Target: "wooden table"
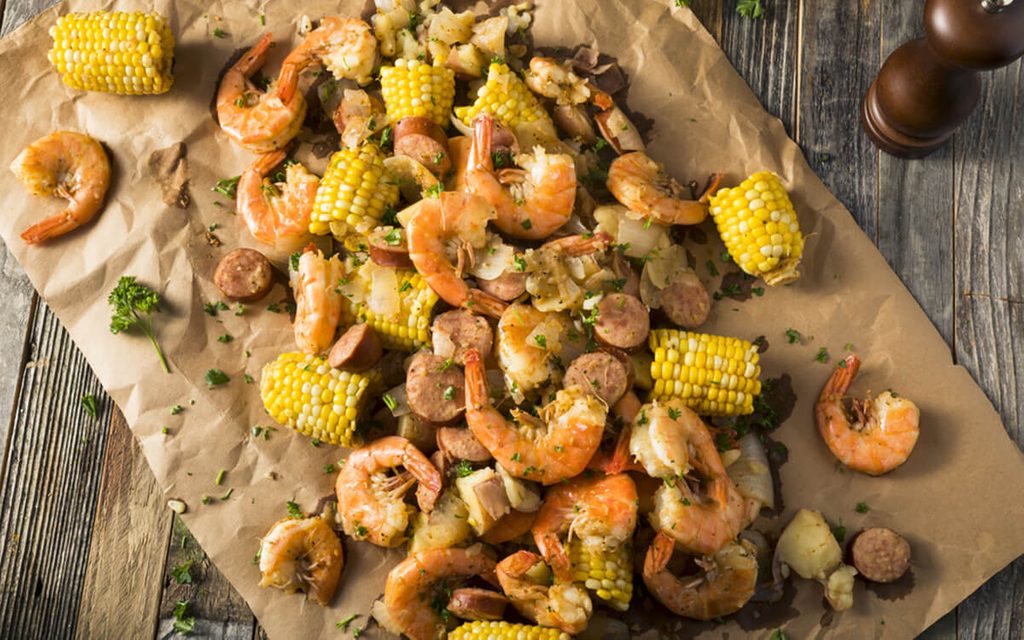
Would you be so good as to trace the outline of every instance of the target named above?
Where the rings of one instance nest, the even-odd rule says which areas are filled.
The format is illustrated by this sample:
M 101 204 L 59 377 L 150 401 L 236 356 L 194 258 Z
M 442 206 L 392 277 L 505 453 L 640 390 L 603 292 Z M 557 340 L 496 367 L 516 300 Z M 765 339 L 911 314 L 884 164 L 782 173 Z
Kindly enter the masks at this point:
M 779 116 L 816 171 L 872 238 L 950 344 L 957 362 L 965 366 L 987 392 L 1019 446 L 1024 441 L 1024 175 L 1024 67 L 1020 62 L 987 76 L 978 109 L 950 145 L 924 161 L 904 162 L 879 153 L 859 130 L 858 103 L 885 55 L 907 38 L 920 33 L 921 2 L 767 0 L 767 17 L 753 21 L 734 14 L 735 0 L 693 0 L 693 8 L 770 112 Z M 4 450 L 0 479 L 0 638 L 97 637 L 143 638 L 171 636 L 172 611 L 177 600 L 188 599 L 197 618 L 195 635 L 222 638 L 248 638 L 264 636 L 245 603 L 213 566 L 168 508 L 121 414 L 103 392 L 81 354 L 4 248 L 0 257 L 0 306 L 7 316 L 0 330 L 0 439 Z M 1024 559 L 1019 559 L 923 635 L 928 638 L 1018 638 L 1024 635 Z M 51 0 L 1 0 L 0 33 L 6 33 L 51 4 Z M 191 559 L 194 584 L 178 585 L 170 571 Z M 99 398 L 99 417 L 90 419 L 79 400 L 87 392 Z

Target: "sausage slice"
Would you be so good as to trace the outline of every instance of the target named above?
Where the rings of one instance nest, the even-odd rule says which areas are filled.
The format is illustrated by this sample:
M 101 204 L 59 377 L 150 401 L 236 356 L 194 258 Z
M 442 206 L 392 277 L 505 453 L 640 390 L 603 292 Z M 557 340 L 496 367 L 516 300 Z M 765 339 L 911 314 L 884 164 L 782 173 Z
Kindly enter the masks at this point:
M 264 255 L 254 249 L 240 248 L 227 253 L 219 262 L 214 273 L 214 282 L 227 299 L 242 302 L 252 302 L 264 297 L 273 285 L 273 273 L 271 264 Z
M 691 270 L 684 270 L 676 273 L 660 293 L 662 308 L 669 320 L 683 328 L 692 329 L 698 327 L 707 320 L 711 307 L 711 299 L 707 290 L 697 275 Z
M 492 455 L 480 442 L 467 427 L 442 427 L 437 430 L 436 436 L 438 449 L 444 453 L 450 460 L 459 459 L 477 463 L 484 463 L 492 459 Z
M 479 289 L 496 297 L 504 301 L 509 302 L 517 299 L 526 292 L 526 274 L 521 272 L 505 271 L 501 275 L 494 279 L 488 280 L 477 278 L 477 285 Z
M 609 406 L 614 405 L 627 391 L 629 378 L 627 368 L 620 359 L 608 353 L 601 351 L 597 351 L 590 353 L 584 354 L 574 359 L 566 371 L 563 385 L 567 387 L 575 385 L 593 393 Z
M 650 321 L 647 308 L 637 297 L 622 293 L 613 293 L 603 297 L 597 307 L 598 313 L 594 327 L 595 336 L 602 344 L 627 350 L 637 348 L 646 341 L 650 328 Z
M 910 546 L 906 539 L 888 528 L 869 528 L 857 535 L 851 546 L 852 561 L 856 569 L 865 579 L 879 583 L 887 583 L 895 581 L 902 577 L 909 568 L 911 556 Z
M 509 601 L 504 595 L 487 589 L 477 588 L 460 588 L 452 591 L 450 599 L 446 606 L 447 610 L 458 617 L 467 620 L 502 620 L 505 609 Z
M 383 356 L 383 345 L 371 326 L 364 323 L 354 325 L 347 329 L 332 347 L 328 357 L 328 364 L 334 368 L 355 372 L 363 372 L 375 366 Z
M 422 117 L 406 117 L 397 122 L 394 129 L 394 154 L 407 156 L 427 167 L 435 176 L 442 177 L 453 167 L 448 146 L 448 139 L 441 127 L 430 118 Z
M 408 404 L 413 412 L 425 421 L 439 423 L 448 423 L 456 419 L 465 409 L 465 381 L 462 369 L 445 358 L 426 352 L 420 352 L 411 357 L 407 372 L 406 391 Z
M 370 258 L 375 264 L 396 268 L 412 269 L 413 265 L 409 253 L 405 232 L 403 228 L 386 226 L 377 228 L 370 233 L 367 238 Z
M 432 326 L 432 341 L 435 354 L 451 358 L 460 365 L 465 365 L 465 355 L 469 349 L 475 349 L 485 356 L 491 351 L 493 339 L 491 327 L 486 319 L 465 309 L 456 309 L 439 314 L 434 320 Z

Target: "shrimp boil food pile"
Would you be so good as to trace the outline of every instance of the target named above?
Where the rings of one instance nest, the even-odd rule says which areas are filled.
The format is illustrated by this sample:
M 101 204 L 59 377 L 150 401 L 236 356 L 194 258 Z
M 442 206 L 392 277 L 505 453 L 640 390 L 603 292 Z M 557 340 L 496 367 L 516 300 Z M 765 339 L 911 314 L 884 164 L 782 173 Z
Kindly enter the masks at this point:
M 263 536 L 257 561 L 262 586 L 297 592 L 324 607 L 359 577 L 343 575 L 344 553 L 372 543 L 403 557 L 388 575 L 372 614 L 383 628 L 416 640 L 444 638 L 563 638 L 584 632 L 598 609 L 627 612 L 641 593 L 660 602 L 663 614 L 707 622 L 738 613 L 770 579 L 762 562 L 774 549 L 750 525 L 776 501 L 768 458 L 757 426 L 734 427 L 754 412 L 762 390 L 759 346 L 742 338 L 702 332 L 714 300 L 688 262 L 685 227 L 712 220 L 732 261 L 750 277 L 774 286 L 796 282 L 805 241 L 782 178 L 762 170 L 737 183 L 691 157 L 670 168 L 649 154 L 618 89 L 610 96 L 586 56 L 562 59 L 529 54 L 525 36 L 532 20 L 530 4 L 511 4 L 488 16 L 455 12 L 433 0 L 377 0 L 373 18 L 326 16 L 304 29 L 277 69 L 265 68 L 275 35 L 257 36 L 223 74 L 214 99 L 220 136 L 251 156 L 230 188 L 247 245 L 224 255 L 212 278 L 227 299 L 250 302 L 272 288 L 274 266 L 286 268 L 294 302 L 294 341 L 262 369 L 258 391 L 271 418 L 316 441 L 349 449 L 334 478 L 337 503 L 310 517 L 293 508 Z M 60 19 L 51 58 L 71 87 L 128 94 L 168 90 L 173 41 L 162 18 L 132 14 L 91 14 Z M 823 445 L 846 467 L 874 476 L 905 463 L 917 441 L 919 412 L 914 403 L 891 392 L 848 406 L 845 397 L 861 364 L 850 355 L 828 379 L 814 410 Z M 890 528 L 865 530 L 847 565 L 821 514 L 802 509 L 780 538 L 774 561 L 781 572 L 819 581 L 836 611 L 850 607 L 855 574 L 879 582 L 897 580 L 910 564 L 910 545 Z M 33 193 L 64 197 L 71 206 L 25 231 L 24 241 L 37 244 L 71 231 L 99 213 L 111 176 L 104 146 L 84 134 L 61 131 L 30 144 L 11 167 Z M 323 175 L 294 159 L 313 120 L 338 129 Z

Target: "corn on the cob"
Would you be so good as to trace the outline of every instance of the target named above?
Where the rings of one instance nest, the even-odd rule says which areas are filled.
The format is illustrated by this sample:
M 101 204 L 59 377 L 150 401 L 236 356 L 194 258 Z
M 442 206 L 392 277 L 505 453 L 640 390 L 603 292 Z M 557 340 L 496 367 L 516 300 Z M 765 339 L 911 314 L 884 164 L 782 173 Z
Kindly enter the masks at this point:
M 312 438 L 333 444 L 349 447 L 359 445 L 360 439 L 357 433 L 359 414 L 370 388 L 376 385 L 376 373 L 357 374 L 331 368 L 323 356 L 315 356 L 297 352 L 282 353 L 275 361 L 267 363 L 262 370 L 260 385 L 261 396 L 265 409 L 274 420 Z
M 387 208 L 398 203 L 398 183 L 390 179 L 383 164 L 384 154 L 374 143 L 366 143 L 357 148 L 343 148 L 333 155 L 317 190 L 310 225 L 310 232 L 319 235 L 330 233 L 342 241 L 351 234 L 363 234 L 375 227 Z
M 610 547 L 576 537 L 569 542 L 568 548 L 574 580 L 581 582 L 593 593 L 617 610 L 624 611 L 628 609 L 633 589 L 632 553 L 631 545 L 625 543 Z
M 348 298 L 343 298 L 341 321 L 344 325 L 366 322 L 372 326 L 386 348 L 398 350 L 413 351 L 431 342 L 430 329 L 433 309 L 439 298 L 419 273 L 413 270 L 396 269 L 400 309 L 397 314 L 385 316 L 375 314 L 366 302 L 354 302 Z M 367 284 L 366 296 L 369 296 L 369 284 Z
M 522 80 L 504 63 L 491 62 L 486 81 L 479 89 L 476 101 L 470 106 L 455 107 L 455 115 L 468 125 L 480 112 L 486 112 L 506 126 L 512 127 L 542 119 L 551 120 L 542 105 Z
M 799 278 L 798 266 L 802 255 L 804 240 L 799 228 L 798 219 L 788 195 L 777 176 L 770 172 L 762 171 L 753 174 L 736 187 L 721 189 L 710 198 L 710 210 L 719 233 L 730 255 L 743 271 L 750 275 L 762 277 L 768 285 L 788 284 Z
M 654 386 L 651 394 L 653 398 L 673 397 L 681 399 L 685 405 L 701 415 L 720 416 L 743 415 L 753 413 L 753 400 L 761 391 L 759 356 L 758 348 L 747 340 L 671 329 L 657 329 L 650 331 L 649 344 L 654 354 L 651 370 Z
M 50 31 L 53 45 L 47 57 L 61 75 L 65 84 L 77 90 L 109 92 L 121 95 L 158 94 L 168 91 L 173 83 L 172 75 L 174 40 L 166 19 L 158 14 L 98 11 L 89 13 L 73 13 L 60 17 Z
M 513 623 L 502 621 L 473 621 L 462 624 L 447 634 L 448 640 L 570 640 L 569 635 L 557 629 L 532 625 Z
M 443 128 L 447 126 L 455 92 L 455 75 L 451 69 L 414 60 L 405 60 L 400 58 L 394 61 L 394 66 L 383 66 L 380 71 L 381 90 L 389 120 L 395 122 L 402 118 L 411 116 L 428 117 Z

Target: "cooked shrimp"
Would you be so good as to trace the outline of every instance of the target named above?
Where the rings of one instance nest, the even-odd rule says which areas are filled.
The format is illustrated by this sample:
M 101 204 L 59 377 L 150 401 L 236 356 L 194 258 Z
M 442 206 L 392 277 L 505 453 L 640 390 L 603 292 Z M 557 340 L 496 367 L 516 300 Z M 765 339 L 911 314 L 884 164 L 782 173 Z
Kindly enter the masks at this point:
M 457 548 L 433 549 L 412 553 L 390 571 L 385 584 L 384 601 L 390 619 L 399 631 L 413 640 L 439 640 L 447 636 L 447 627 L 439 611 L 449 599 L 444 590 L 449 587 L 449 581 L 462 577 L 479 576 L 495 584 L 495 561 L 485 554 L 482 545 L 475 545 L 467 549 Z
M 493 209 L 481 198 L 465 193 L 443 192 L 437 197 L 424 198 L 412 206 L 406 226 L 409 255 L 416 269 L 439 296 L 452 306 L 462 307 L 494 317 L 500 317 L 506 306 L 503 301 L 478 289 L 473 289 L 463 280 L 461 272 L 448 256 L 449 246 L 459 255 L 457 262 L 462 263 L 467 253 L 472 260 L 472 250 L 486 245 L 486 223 L 495 216 Z
M 860 367 L 858 356 L 851 355 L 839 364 L 826 383 L 815 406 L 815 415 L 819 432 L 834 456 L 846 466 L 870 475 L 879 475 L 889 472 L 903 464 L 913 451 L 919 436 L 919 409 L 913 402 L 890 391 L 884 391 L 873 399 L 869 397 L 862 401 L 853 401 L 853 419 L 845 411 L 843 399 Z
M 467 190 L 481 196 L 496 209 L 495 225 L 504 233 L 513 237 L 536 240 L 546 238 L 567 222 L 572 213 L 575 201 L 577 182 L 573 157 L 566 154 L 551 154 L 536 146 L 533 153 L 520 153 L 515 155 L 515 161 L 519 168 L 495 170 L 492 157 L 494 126 L 490 115 L 482 114 L 476 118 L 465 183 Z
M 387 120 L 384 106 L 378 99 L 361 90 L 345 89 L 342 99 L 332 116 L 333 121 L 337 130 L 340 135 L 343 146 L 350 148 L 355 148 L 387 124 Z
M 379 439 L 352 452 L 347 459 L 336 481 L 339 514 L 342 518 L 345 533 L 357 539 L 364 539 L 383 547 L 394 547 L 402 543 L 414 508 L 402 500 L 413 484 L 419 483 L 417 490 L 417 502 L 423 512 L 431 511 L 442 489 L 442 475 L 425 455 L 406 439 L 398 436 L 390 436 Z M 397 467 L 405 467 L 406 473 L 394 473 Z
M 295 90 L 298 79 L 297 73 L 293 78 L 279 80 L 268 92 L 264 92 L 249 80 L 263 65 L 272 41 L 272 35 L 268 33 L 225 72 L 219 86 L 216 104 L 217 118 L 222 130 L 240 145 L 254 153 L 265 153 L 283 148 L 298 134 L 306 114 L 307 104 L 301 93 Z
M 702 456 L 716 478 L 726 474 L 711 433 L 698 415 L 675 398 L 644 405 L 636 415 L 632 427 L 630 451 L 651 477 L 660 478 L 682 476 L 690 471 L 690 449 L 695 450 L 696 455 Z
M 484 365 L 480 352 L 472 348 L 466 355 L 466 418 L 468 426 L 480 442 L 511 475 L 548 485 L 572 478 L 582 472 L 599 445 L 604 427 L 607 409 L 597 398 L 578 387 L 558 391 L 554 400 L 541 409 L 539 419 L 517 410 L 513 410 L 513 421 L 508 420 L 492 405 L 488 393 Z
M 377 59 L 377 41 L 370 26 L 364 21 L 354 18 L 343 19 L 335 16 L 327 16 L 321 19 L 319 26 L 308 33 L 302 43 L 290 52 L 282 64 L 281 82 L 293 90 L 297 85 L 299 72 L 315 64 L 323 64 L 338 80 L 347 79 L 354 80 L 361 85 L 367 85 L 372 79 L 372 72 Z
M 576 75 L 572 70 L 569 62 L 561 64 L 552 58 L 544 57 L 533 57 L 529 64 L 529 68 L 524 74 L 525 81 L 528 87 L 536 93 L 555 100 L 558 105 L 574 105 L 584 103 L 592 96 L 586 80 Z
M 701 223 L 709 212 L 708 197 L 716 189 L 722 174 L 713 175 L 708 186 L 698 200 L 683 200 L 684 187 L 667 174 L 663 165 L 653 160 L 643 151 L 634 151 L 618 157 L 611 164 L 608 172 L 607 187 L 614 197 L 624 206 L 659 223 L 673 225 L 689 225 Z
M 327 606 L 335 593 L 344 566 L 344 556 L 341 542 L 327 521 L 320 516 L 301 519 L 286 518 L 275 523 L 261 541 L 259 557 L 259 567 L 262 574 L 261 587 L 276 587 L 290 594 L 301 589 L 322 606 Z
M 241 176 L 237 186 L 237 210 L 241 218 L 254 238 L 261 242 L 272 246 L 282 253 L 291 253 L 310 241 L 309 223 L 319 179 L 299 163 L 292 163 L 285 168 L 284 182 L 275 182 L 267 177 L 275 167 L 286 159 L 285 151 L 275 151 L 259 156 Z
M 526 289 L 531 294 L 533 306 L 543 311 L 580 310 L 594 284 L 593 277 L 603 273 L 610 279 L 611 275 L 602 268 L 594 254 L 602 251 L 611 243 L 612 237 L 604 232 L 594 234 L 565 236 L 548 242 L 535 250 L 528 250 L 524 256 L 526 267 Z
M 500 317 L 496 334 L 498 362 L 503 371 L 508 387 L 513 390 L 513 395 L 530 392 L 549 382 L 560 382 L 561 370 L 558 364 L 563 348 L 562 342 L 572 328 L 571 320 L 564 313 L 542 312 L 529 304 L 515 303 L 507 307 Z
M 644 471 L 643 466 L 633 462 L 630 450 L 630 445 L 632 438 L 632 424 L 642 407 L 641 400 L 631 391 L 627 391 L 612 407 L 612 413 L 623 421 L 623 426 L 616 438 L 611 452 L 607 453 L 599 449 L 588 463 L 587 468 L 600 471 L 608 475 L 628 471 Z
M 663 532 L 658 532 L 647 551 L 643 572 L 644 583 L 655 598 L 675 614 L 693 619 L 706 621 L 737 612 L 748 602 L 755 592 L 758 570 L 755 546 L 744 540 L 729 543 L 713 555 L 694 559 L 700 570 L 697 575 L 678 577 L 670 571 L 668 565 L 675 548 L 675 540 Z
M 572 572 L 564 541 L 575 535 L 586 550 L 613 549 L 628 542 L 633 535 L 637 522 L 638 495 L 633 480 L 625 473 L 596 478 L 577 477 L 548 489 L 532 530 L 535 542 L 543 557 L 551 566 L 558 581 L 567 582 L 572 581 Z
M 20 234 L 27 244 L 37 244 L 63 235 L 89 222 L 100 210 L 110 182 L 110 164 L 102 145 L 94 139 L 84 134 L 66 131 L 59 131 L 40 138 L 26 147 L 12 163 L 11 170 L 32 195 L 44 195 L 66 199 L 70 204 L 65 210 L 31 226 Z
M 721 498 L 709 499 L 699 495 L 692 490 L 684 478 L 666 479 L 654 494 L 654 508 L 649 517 L 652 526 L 671 535 L 684 550 L 704 555 L 713 554 L 734 539 L 745 524 L 749 523 L 753 507 L 750 501 L 743 497 L 731 480 L 726 477 L 712 483 L 712 495 L 722 493 Z
M 341 314 L 342 297 L 338 287 L 345 274 L 344 265 L 336 255 L 326 259 L 313 245 L 309 245 L 299 258 L 297 269 L 290 271 L 290 282 L 296 302 L 295 320 L 293 328 L 297 346 L 305 353 L 318 354 L 329 348 L 333 342 Z
M 558 628 L 566 633 L 576 635 L 586 628 L 593 610 L 591 598 L 583 586 L 572 582 L 550 583 L 548 570 L 541 556 L 529 551 L 521 550 L 507 557 L 497 564 L 496 571 L 497 577 L 503 591 L 518 612 L 525 617 L 542 626 Z

